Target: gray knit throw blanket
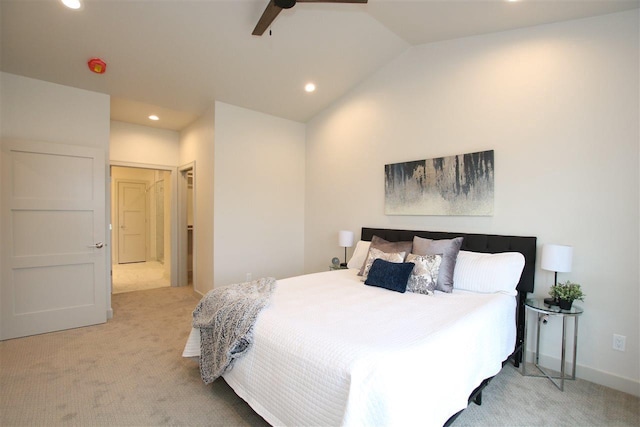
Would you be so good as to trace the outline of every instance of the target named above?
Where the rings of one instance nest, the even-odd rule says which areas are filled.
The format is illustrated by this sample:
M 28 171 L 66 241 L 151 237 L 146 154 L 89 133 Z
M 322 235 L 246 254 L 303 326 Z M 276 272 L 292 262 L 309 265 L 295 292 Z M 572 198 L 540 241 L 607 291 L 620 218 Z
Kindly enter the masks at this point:
M 253 341 L 253 326 L 260 312 L 268 303 L 271 295 L 276 287 L 276 280 L 272 278 L 262 278 L 254 281 L 225 286 L 208 292 L 201 300 L 193 313 L 193 327 L 200 330 L 201 353 L 200 358 L 200 371 L 203 380 L 207 385 L 233 367 L 234 361 L 248 351 Z

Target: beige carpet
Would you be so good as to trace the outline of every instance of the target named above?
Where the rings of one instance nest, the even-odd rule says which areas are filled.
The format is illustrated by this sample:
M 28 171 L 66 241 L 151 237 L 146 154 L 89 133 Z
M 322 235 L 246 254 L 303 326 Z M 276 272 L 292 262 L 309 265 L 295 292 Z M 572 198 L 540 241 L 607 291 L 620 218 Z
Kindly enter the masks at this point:
M 561 392 L 547 378 L 524 377 L 513 366 L 505 366 L 485 389 L 481 406 L 471 404 L 457 419 L 453 426 L 630 426 L 640 426 L 640 398 L 579 379 L 575 381 L 565 381 L 565 391 Z
M 112 293 L 114 294 L 133 291 L 153 289 L 161 287 L 170 287 L 170 280 L 165 271 L 165 266 L 161 263 L 157 261 L 147 261 L 149 262 L 118 264 L 112 264 Z
M 220 379 L 207 387 L 200 379 L 197 364 L 180 356 L 189 332 L 191 313 L 200 297 L 187 288 L 164 288 L 113 295 L 114 318 L 106 324 L 8 341 L 0 342 L 0 426 L 51 426 L 62 425 L 85 426 L 145 426 L 168 425 L 203 426 L 262 426 L 267 424 Z M 581 380 L 565 383 L 566 391 L 561 393 L 547 379 L 524 377 L 508 365 L 486 388 L 482 406 L 471 405 L 455 422 L 453 426 L 640 426 L 640 402 L 638 398 Z
M 181 288 L 164 288 L 113 295 L 114 318 L 106 324 L 2 342 L 0 348 L 1 426 L 105 425 L 114 426 L 188 425 L 197 426 L 266 425 L 222 380 L 208 387 L 200 379 L 197 363 L 180 357 L 190 329 L 191 313 L 200 298 L 189 287 Z

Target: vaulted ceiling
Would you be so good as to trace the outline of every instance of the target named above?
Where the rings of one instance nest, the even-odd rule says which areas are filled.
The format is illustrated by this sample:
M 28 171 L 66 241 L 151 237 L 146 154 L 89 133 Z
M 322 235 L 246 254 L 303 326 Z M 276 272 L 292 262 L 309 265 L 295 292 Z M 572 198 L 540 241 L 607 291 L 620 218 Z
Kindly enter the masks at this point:
M 640 0 L 521 0 L 514 2 L 499 0 L 369 0 L 368 4 L 301 3 L 283 11 L 263 36 L 250 35 L 269 0 L 84 0 L 80 10 L 69 10 L 57 0 L 0 0 L 0 69 L 6 72 L 112 95 L 112 119 L 177 130 L 185 126 L 216 100 L 289 119 L 305 122 L 413 45 L 617 12 L 639 7 Z M 86 64 L 91 57 L 100 57 L 107 62 L 106 74 L 91 74 Z M 312 80 L 317 86 L 315 93 L 305 93 L 304 85 Z M 161 117 L 160 122 L 150 122 L 146 117 L 153 112 Z

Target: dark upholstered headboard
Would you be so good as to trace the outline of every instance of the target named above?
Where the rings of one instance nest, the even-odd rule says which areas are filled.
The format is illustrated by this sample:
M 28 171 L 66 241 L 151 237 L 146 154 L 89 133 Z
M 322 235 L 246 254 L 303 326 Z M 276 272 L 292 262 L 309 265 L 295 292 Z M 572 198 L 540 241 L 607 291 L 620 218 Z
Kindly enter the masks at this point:
M 517 289 L 522 293 L 533 292 L 534 284 L 536 253 L 536 237 L 509 236 L 503 235 L 480 234 L 447 232 L 420 231 L 368 228 L 362 227 L 361 240 L 370 241 L 374 235 L 389 241 L 412 241 L 414 236 L 432 239 L 449 239 L 462 236 L 464 238 L 461 250 L 488 253 L 513 252 L 521 252 L 525 258 L 525 265 Z

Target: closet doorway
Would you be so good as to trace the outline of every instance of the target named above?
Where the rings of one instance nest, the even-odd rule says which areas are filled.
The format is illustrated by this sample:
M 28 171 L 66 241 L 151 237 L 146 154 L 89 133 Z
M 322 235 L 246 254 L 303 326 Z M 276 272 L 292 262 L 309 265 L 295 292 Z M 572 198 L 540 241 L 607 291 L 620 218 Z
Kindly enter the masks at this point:
M 150 167 L 142 167 L 111 165 L 111 215 L 112 233 L 111 237 L 112 275 L 112 293 L 118 293 L 172 286 L 171 246 L 172 214 L 171 191 L 172 171 L 168 169 L 154 169 Z
M 179 197 L 178 220 L 178 286 L 194 285 L 196 278 L 196 270 L 194 267 L 196 264 L 196 234 L 194 231 L 196 228 L 195 214 L 196 210 L 195 185 L 196 181 L 195 177 L 196 170 L 195 161 L 179 167 L 178 188 Z

